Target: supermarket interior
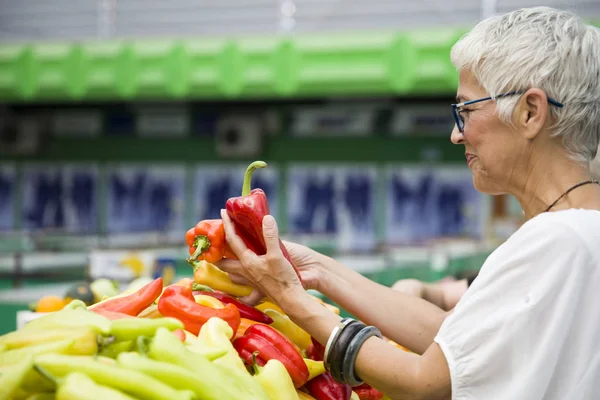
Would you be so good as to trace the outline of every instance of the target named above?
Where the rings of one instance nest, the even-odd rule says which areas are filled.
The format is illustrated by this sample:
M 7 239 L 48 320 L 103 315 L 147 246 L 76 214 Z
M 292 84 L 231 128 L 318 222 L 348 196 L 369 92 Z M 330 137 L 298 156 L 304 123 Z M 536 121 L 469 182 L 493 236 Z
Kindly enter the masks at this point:
M 76 299 L 90 305 L 140 288 L 161 277 L 165 287 L 194 276 L 186 232 L 204 219 L 218 219 L 228 199 L 241 195 L 246 166 L 258 159 L 268 164 L 253 174 L 252 188 L 263 188 L 283 239 L 303 244 L 390 288 L 404 278 L 430 283 L 448 281 L 480 268 L 486 258 L 525 222 L 520 204 L 510 195 L 491 196 L 475 189 L 462 146 L 453 146 L 449 137 L 455 123 L 452 112 L 459 77 L 449 55 L 455 42 L 484 17 L 540 4 L 532 0 L 429 1 L 341 0 L 0 0 L 0 334 L 10 333 L 43 313 L 60 310 Z M 595 0 L 545 0 L 544 5 L 571 10 L 600 27 L 600 3 Z M 314 289 L 310 293 L 335 307 L 336 303 Z M 600 177 L 600 162 L 591 168 Z M 339 315 L 352 315 L 340 306 Z

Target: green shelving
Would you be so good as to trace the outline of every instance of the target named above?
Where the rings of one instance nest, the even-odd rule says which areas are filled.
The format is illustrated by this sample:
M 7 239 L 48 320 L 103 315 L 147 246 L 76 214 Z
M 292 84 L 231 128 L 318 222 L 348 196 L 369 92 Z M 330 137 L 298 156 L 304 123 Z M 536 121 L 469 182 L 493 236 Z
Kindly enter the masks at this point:
M 167 99 L 188 98 L 195 99 L 269 98 L 340 95 L 381 94 L 397 95 L 454 92 L 457 84 L 457 74 L 449 59 L 450 48 L 463 32 L 458 29 L 420 32 L 311 35 L 294 37 L 280 36 L 233 39 L 221 38 L 212 39 L 113 41 L 82 43 L 41 43 L 0 45 L 0 100 L 20 102 L 35 101 L 59 101 L 116 99 Z

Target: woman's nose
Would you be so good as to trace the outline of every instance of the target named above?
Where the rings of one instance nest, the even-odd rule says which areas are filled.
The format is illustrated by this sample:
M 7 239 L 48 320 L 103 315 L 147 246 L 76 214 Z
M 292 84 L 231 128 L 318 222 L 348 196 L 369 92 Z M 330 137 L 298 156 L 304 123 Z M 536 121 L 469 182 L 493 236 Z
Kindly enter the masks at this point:
M 455 124 L 451 134 L 451 139 L 452 143 L 457 144 L 463 144 L 465 140 L 463 133 L 459 131 L 458 127 Z

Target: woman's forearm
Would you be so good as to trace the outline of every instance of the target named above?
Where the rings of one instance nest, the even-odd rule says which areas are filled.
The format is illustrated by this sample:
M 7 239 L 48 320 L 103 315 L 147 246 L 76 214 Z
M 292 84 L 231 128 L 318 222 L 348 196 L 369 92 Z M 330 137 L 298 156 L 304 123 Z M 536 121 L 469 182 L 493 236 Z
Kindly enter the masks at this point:
M 419 398 L 424 385 L 422 384 L 423 378 L 419 373 L 419 368 L 422 356 L 406 352 L 377 338 L 370 338 L 361 349 L 356 364 L 356 372 L 363 379 L 372 383 L 378 389 L 399 399 L 409 399 Z M 334 327 L 340 322 L 341 318 L 311 299 L 306 298 L 305 294 L 301 293 L 291 296 L 292 300 L 281 304 L 287 315 L 297 324 L 323 345 L 326 343 Z
M 444 310 L 422 299 L 404 293 L 398 292 L 370 280 L 358 273 L 347 268 L 333 259 L 328 257 L 323 260 L 324 264 L 322 281 L 318 290 L 338 304 L 344 309 L 366 323 L 377 326 L 385 336 L 408 348 L 417 353 L 422 354 L 432 343 L 434 338 L 447 314 Z

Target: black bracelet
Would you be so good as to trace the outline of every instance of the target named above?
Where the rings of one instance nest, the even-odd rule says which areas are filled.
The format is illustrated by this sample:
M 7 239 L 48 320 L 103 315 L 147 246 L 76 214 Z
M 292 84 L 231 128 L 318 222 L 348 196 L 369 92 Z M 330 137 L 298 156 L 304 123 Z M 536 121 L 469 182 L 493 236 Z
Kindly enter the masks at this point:
M 348 346 L 352 340 L 353 337 L 367 326 L 360 321 L 353 321 L 344 327 L 332 347 L 329 359 L 329 371 L 333 379 L 343 384 L 345 380 L 342 370 L 345 356 Z
M 375 336 L 381 338 L 382 336 L 379 330 L 373 326 L 363 327 L 361 331 L 354 335 L 351 341 L 348 345 L 345 352 L 342 365 L 342 375 L 345 383 L 353 387 L 359 386 L 363 383 L 356 374 L 355 369 L 355 362 L 361 347 L 370 337 Z

